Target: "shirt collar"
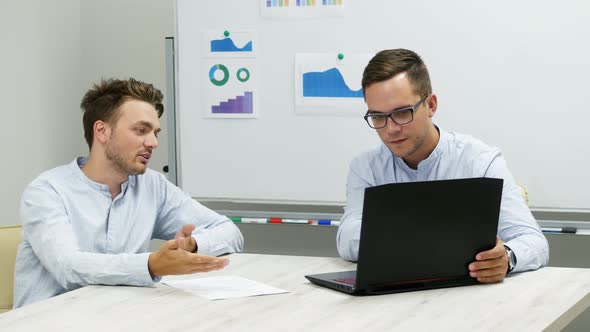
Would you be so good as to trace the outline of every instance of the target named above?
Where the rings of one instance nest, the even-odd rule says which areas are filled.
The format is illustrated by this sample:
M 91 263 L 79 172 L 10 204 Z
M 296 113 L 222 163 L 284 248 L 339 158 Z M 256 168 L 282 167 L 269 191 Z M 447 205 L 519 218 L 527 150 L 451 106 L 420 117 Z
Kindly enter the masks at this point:
M 84 183 L 85 183 L 94 189 L 100 192 L 106 193 L 109 197 L 111 196 L 110 191 L 108 185 L 96 182 L 87 177 L 82 171 L 81 169 L 88 161 L 88 157 L 79 157 L 70 163 L 73 173 Z M 129 176 L 127 181 L 123 182 L 121 186 L 121 192 L 124 194 L 129 185 L 130 186 L 134 185 L 136 180 L 135 176 Z

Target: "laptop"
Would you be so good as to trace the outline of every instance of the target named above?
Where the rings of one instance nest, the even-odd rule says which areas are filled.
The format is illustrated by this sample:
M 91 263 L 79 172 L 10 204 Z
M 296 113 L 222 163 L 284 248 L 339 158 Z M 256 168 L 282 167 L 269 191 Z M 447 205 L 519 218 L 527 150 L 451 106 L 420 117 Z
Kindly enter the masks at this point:
M 365 192 L 357 267 L 356 271 L 349 271 L 308 275 L 304 276 L 315 284 L 354 295 L 382 294 L 476 284 L 477 280 L 469 276 L 468 265 L 475 260 L 475 254 L 495 247 L 502 192 L 503 180 L 492 178 L 471 178 L 420 182 L 395 183 L 366 188 Z

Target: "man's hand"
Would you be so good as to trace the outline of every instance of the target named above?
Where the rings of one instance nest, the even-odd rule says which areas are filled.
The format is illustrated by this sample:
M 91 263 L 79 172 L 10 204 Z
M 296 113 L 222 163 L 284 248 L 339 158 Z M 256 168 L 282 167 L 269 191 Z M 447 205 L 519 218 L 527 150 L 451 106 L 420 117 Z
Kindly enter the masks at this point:
M 470 276 L 475 278 L 482 283 L 488 283 L 499 282 L 503 280 L 507 274 L 509 263 L 506 251 L 502 241 L 497 236 L 496 246 L 490 250 L 481 252 L 476 255 L 476 261 L 469 265 Z
M 175 239 L 177 242 L 179 248 L 192 253 L 197 249 L 197 245 L 195 240 L 192 236 L 192 232 L 195 230 L 195 226 L 191 224 L 185 224 L 179 232 L 175 235 Z
M 177 239 L 167 241 L 155 252 L 150 255 L 148 261 L 148 268 L 151 275 L 156 276 L 190 274 L 200 272 L 207 272 L 222 269 L 230 262 L 227 258 L 221 258 L 199 254 L 195 254 L 179 248 Z

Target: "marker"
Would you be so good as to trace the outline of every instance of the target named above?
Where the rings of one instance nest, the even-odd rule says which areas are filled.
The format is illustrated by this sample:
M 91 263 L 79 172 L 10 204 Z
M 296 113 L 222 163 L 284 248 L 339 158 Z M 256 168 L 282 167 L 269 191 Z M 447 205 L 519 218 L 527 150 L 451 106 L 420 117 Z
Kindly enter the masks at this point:
M 562 232 L 565 233 L 571 234 L 575 234 L 577 233 L 577 229 L 574 227 L 562 227 Z
M 241 222 L 244 223 L 254 223 L 263 224 L 267 223 L 268 220 L 265 218 L 255 218 L 243 217 L 242 219 L 241 217 Z
M 343 53 L 339 53 L 338 55 L 338 59 L 341 60 L 343 60 L 344 56 L 344 54 Z
M 235 223 L 241 223 L 242 218 L 240 217 L 229 217 L 229 219 L 233 221 Z
M 224 36 L 227 37 L 230 35 L 229 31 L 225 30 L 224 32 Z
M 300 224 L 310 224 L 312 223 L 311 220 L 295 219 L 284 219 L 283 218 L 282 223 Z
M 319 219 L 318 221 L 318 225 L 331 225 L 331 220 L 329 219 Z
M 549 233 L 568 234 L 575 234 L 577 233 L 577 229 L 574 227 L 565 227 L 561 228 L 542 228 L 542 232 L 545 233 Z
M 284 219 L 280 218 L 270 218 L 269 223 L 274 224 L 278 224 L 282 223 L 282 220 Z

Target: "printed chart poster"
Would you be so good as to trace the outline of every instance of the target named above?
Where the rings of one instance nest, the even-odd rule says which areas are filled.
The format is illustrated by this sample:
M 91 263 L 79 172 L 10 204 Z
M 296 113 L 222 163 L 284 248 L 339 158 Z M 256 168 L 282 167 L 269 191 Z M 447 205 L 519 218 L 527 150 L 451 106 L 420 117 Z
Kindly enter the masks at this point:
M 223 30 L 209 30 L 203 33 L 203 40 L 202 67 L 200 74 L 201 85 L 200 93 L 204 108 L 206 112 L 205 117 L 224 118 L 257 118 L 256 105 L 257 94 L 256 87 L 256 60 L 257 44 L 255 31 L 249 30 Z
M 257 117 L 256 106 L 257 93 L 256 88 L 256 71 L 254 59 L 207 59 L 203 61 L 203 70 L 201 70 L 202 81 L 201 98 L 204 104 L 203 107 L 206 111 L 205 117 L 224 118 L 253 118 Z
M 363 96 L 361 81 L 364 68 L 373 55 L 369 54 L 344 54 L 340 60 L 337 53 L 321 53 L 313 54 L 301 53 L 296 55 L 295 64 L 295 112 L 304 114 L 355 115 L 363 114 L 366 107 Z
M 202 57 L 211 58 L 255 58 L 257 54 L 257 35 L 255 31 L 247 30 L 231 31 L 233 30 L 223 30 L 209 30 L 203 33 L 203 40 L 205 53 Z
M 344 3 L 347 0 L 259 0 L 260 6 L 261 17 L 268 18 L 288 19 L 311 18 L 333 17 L 338 16 L 343 16 L 344 12 Z

